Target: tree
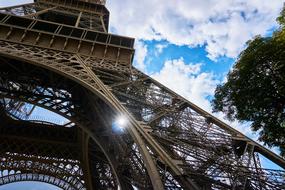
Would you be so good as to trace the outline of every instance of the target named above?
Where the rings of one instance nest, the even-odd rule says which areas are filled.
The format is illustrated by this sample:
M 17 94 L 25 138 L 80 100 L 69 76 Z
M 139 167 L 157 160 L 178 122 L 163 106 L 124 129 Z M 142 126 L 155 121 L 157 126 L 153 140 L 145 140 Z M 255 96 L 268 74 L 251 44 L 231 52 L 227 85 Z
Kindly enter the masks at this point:
M 262 37 L 258 36 L 248 43 L 248 47 L 240 54 L 238 59 L 234 66 L 232 71 L 230 71 L 227 77 L 227 82 L 221 85 L 217 86 L 212 104 L 214 112 L 221 111 L 225 113 L 228 119 L 232 120 L 236 119 L 240 121 L 250 121 L 252 130 L 259 132 L 259 139 L 269 146 L 276 146 L 280 148 L 281 154 L 285 158 L 285 6 L 280 16 L 276 19 L 280 24 L 280 28 L 270 37 Z

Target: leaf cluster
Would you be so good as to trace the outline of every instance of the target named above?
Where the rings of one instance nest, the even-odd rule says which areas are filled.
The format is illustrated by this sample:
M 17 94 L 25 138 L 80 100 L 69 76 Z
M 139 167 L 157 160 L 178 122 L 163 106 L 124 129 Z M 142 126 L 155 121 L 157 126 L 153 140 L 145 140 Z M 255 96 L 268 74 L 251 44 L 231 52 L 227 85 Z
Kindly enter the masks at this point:
M 281 30 L 276 31 L 272 37 L 268 37 L 266 38 L 258 36 L 248 43 L 248 47 L 241 53 L 233 69 L 228 75 L 226 83 L 219 85 L 216 89 L 214 98 L 212 102 L 213 110 L 214 112 L 221 111 L 225 113 L 230 120 L 236 119 L 240 121 L 250 121 L 252 129 L 259 132 L 260 135 L 259 140 L 270 146 L 279 146 L 281 153 L 285 157 L 285 28 L 281 28 Z M 285 9 L 282 10 L 281 15 L 277 20 L 283 27 L 285 24 Z

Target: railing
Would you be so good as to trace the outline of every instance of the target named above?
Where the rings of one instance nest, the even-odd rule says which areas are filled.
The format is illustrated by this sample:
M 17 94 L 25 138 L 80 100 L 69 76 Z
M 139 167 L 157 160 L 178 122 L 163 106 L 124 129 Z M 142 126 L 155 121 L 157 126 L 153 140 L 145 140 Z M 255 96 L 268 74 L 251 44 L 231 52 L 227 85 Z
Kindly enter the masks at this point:
M 81 0 L 83 1 L 93 3 L 104 5 L 106 4 L 106 0 Z

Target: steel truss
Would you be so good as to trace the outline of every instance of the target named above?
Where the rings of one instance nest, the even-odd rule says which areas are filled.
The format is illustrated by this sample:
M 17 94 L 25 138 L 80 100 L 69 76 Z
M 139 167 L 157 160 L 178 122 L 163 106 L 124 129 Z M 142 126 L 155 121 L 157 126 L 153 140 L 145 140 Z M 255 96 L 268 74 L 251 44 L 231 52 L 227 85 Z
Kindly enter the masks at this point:
M 1 115 L 4 124 L 0 126 L 2 145 L 0 156 L 0 185 L 20 181 L 30 180 L 50 183 L 65 189 L 115 189 L 119 186 L 123 189 L 132 189 L 136 187 L 140 189 L 245 189 L 251 190 L 272 189 L 285 189 L 285 161 L 281 158 L 159 83 L 131 66 L 133 54 L 133 39 L 107 34 L 109 13 L 103 2 L 99 4 L 73 0 L 37 0 L 35 3 L 0 9 L 0 95 L 2 108 Z M 9 106 L 9 102 L 34 105 L 56 113 L 65 118 L 68 122 L 60 125 L 55 122 L 40 122 L 31 120 L 28 116 Z M 128 121 L 128 127 L 122 131 L 114 131 L 114 122 L 117 116 L 124 116 Z M 259 160 L 261 154 L 283 169 L 277 170 L 263 168 Z M 66 23 L 60 23 L 55 16 L 66 18 Z
M 62 77 L 58 76 L 43 69 L 28 66 L 18 61 L 17 70 L 9 63 L 16 61 L 6 59 L 4 63 L 0 65 L 1 71 L 0 84 L 0 97 L 2 97 L 2 104 L 8 115 L 17 120 L 21 120 L 43 125 L 43 124 L 56 125 L 54 131 L 61 130 L 57 128 L 67 128 L 66 131 L 58 134 L 53 133 L 49 135 L 50 137 L 61 136 L 61 141 L 68 141 L 68 139 L 73 139 L 70 135 L 65 138 L 61 134 L 67 135 L 67 131 L 78 127 L 89 133 L 87 136 L 91 133 L 90 138 L 95 139 L 89 142 L 88 137 L 82 137 L 83 139 L 87 138 L 84 147 L 85 151 L 89 152 L 87 157 L 90 161 L 89 166 L 92 170 L 91 174 L 93 186 L 104 189 L 116 189 L 117 181 L 119 181 L 121 186 L 127 189 L 132 183 L 132 181 L 136 181 L 138 187 L 150 187 L 150 181 L 145 173 L 146 171 L 143 163 L 139 164 L 140 160 L 136 157 L 141 157 L 136 146 L 131 138 L 127 136 L 123 137 L 112 134 L 112 123 L 105 122 L 111 117 L 101 118 L 104 115 L 110 115 L 112 111 L 107 107 L 103 109 L 104 105 L 99 101 L 97 97 L 93 97 L 78 85 L 68 80 L 62 80 Z M 8 108 L 7 99 L 36 105 L 56 113 L 69 120 L 67 124 L 58 127 L 51 119 L 50 123 L 35 121 L 30 121 L 29 118 L 19 117 L 20 114 L 10 113 Z M 50 129 L 41 129 L 37 132 L 29 132 L 36 136 L 40 133 L 48 134 Z M 17 136 L 17 133 L 23 134 L 27 129 L 21 128 L 14 131 L 13 137 Z M 11 128 L 3 128 L 4 132 L 2 131 L 3 136 L 7 136 Z M 72 155 L 78 150 L 70 147 L 69 151 L 75 149 L 66 157 L 72 158 Z M 116 170 L 117 180 L 115 181 L 116 176 L 113 173 L 114 166 Z M 61 146 L 58 151 L 59 153 L 61 149 L 68 150 L 68 149 Z M 120 173 L 132 174 L 132 176 L 126 176 Z M 100 110 L 93 109 L 101 106 Z M 75 131 L 70 134 L 74 136 Z M 81 97 L 86 97 L 86 99 L 81 99 Z M 90 102 L 95 102 L 90 106 Z M 130 148 L 127 146 L 133 144 Z M 32 138 L 32 134 L 28 138 Z M 87 168 L 85 171 L 88 172 Z

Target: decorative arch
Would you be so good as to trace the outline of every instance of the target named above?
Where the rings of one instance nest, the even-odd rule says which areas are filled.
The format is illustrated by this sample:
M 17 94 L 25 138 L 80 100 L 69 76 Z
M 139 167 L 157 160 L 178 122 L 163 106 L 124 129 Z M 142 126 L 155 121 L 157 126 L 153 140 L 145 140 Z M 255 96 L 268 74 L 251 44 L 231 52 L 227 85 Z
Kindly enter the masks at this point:
M 66 163 L 66 164 L 54 162 L 41 162 L 37 161 L 33 165 L 30 160 L 25 160 L 15 157 L 13 157 L 12 153 L 8 153 L 7 159 L 1 159 L 0 168 L 1 168 L 0 175 L 0 186 L 22 181 L 34 181 L 48 183 L 54 185 L 63 189 L 68 190 L 72 189 L 77 190 L 79 189 L 86 190 L 85 184 L 82 180 L 83 173 L 82 169 L 78 165 L 80 163 L 73 163 L 73 165 Z M 27 171 L 29 171 L 36 171 L 33 173 Z M 33 158 L 36 159 L 36 157 Z
M 27 89 L 31 91 L 26 91 L 26 89 L 18 89 L 19 94 L 17 95 L 16 95 L 12 93 L 12 95 L 6 94 L 1 97 L 9 98 L 24 102 L 35 105 L 37 106 L 58 114 L 59 115 L 69 120 L 74 123 L 74 126 L 79 128 L 87 134 L 87 138 L 86 143 L 91 140 L 91 141 L 95 142 L 96 146 L 96 148 L 98 148 L 104 153 L 105 157 L 109 164 L 112 171 L 113 171 L 112 174 L 116 180 L 116 182 L 122 186 L 124 186 L 122 180 L 118 177 L 117 172 L 114 166 L 116 162 L 114 155 L 110 155 L 104 146 L 104 142 L 95 134 L 91 132 L 87 125 L 90 125 L 91 121 L 86 121 L 89 119 L 85 117 L 84 118 L 84 113 L 81 112 L 71 113 L 66 114 L 65 112 L 61 112 L 61 105 L 55 106 L 52 105 L 43 101 L 42 102 L 44 95 L 44 91 L 40 92 L 37 92 L 38 97 L 34 97 L 34 99 L 29 99 L 29 97 L 27 94 L 32 93 L 33 89 Z M 87 151 L 87 155 L 83 156 L 84 158 L 88 159 L 88 150 L 85 151 Z M 5 87 L 9 89 L 13 88 L 13 83 L 12 86 L 7 86 Z M 24 90 L 26 94 L 23 95 L 22 94 Z M 22 75 L 18 75 L 19 77 Z M 3 86 L 3 82 L 2 80 L 2 84 Z M 68 110 L 71 112 L 73 111 Z M 85 161 L 88 162 L 88 160 Z M 1 169 L 3 169 L 2 166 Z M 51 102 L 53 101 L 52 99 Z
M 64 77 L 68 78 L 84 87 L 104 101 L 108 105 L 116 112 L 122 114 L 128 113 L 125 108 L 120 105 L 114 96 L 106 89 L 104 85 L 90 68 L 93 65 L 87 65 L 84 60 L 89 58 L 84 58 L 79 55 L 66 52 L 62 52 L 54 50 L 20 44 L 13 43 L 5 41 L 0 41 L 0 55 L 13 59 L 15 59 L 44 68 L 52 72 L 54 72 Z M 153 187 L 161 190 L 163 186 L 157 169 L 155 164 L 149 153 L 148 149 L 144 145 L 142 138 L 139 133 L 136 129 L 132 127 L 128 131 L 138 146 L 139 149 L 144 161 L 148 174 L 150 177 Z M 104 149 L 96 137 L 89 131 L 87 131 L 91 138 L 99 145 L 101 149 Z M 138 125 L 133 117 L 127 114 L 128 120 L 129 118 L 131 124 Z M 96 64 L 101 64 L 106 60 L 98 58 Z M 114 172 L 114 167 L 115 166 L 111 165 Z M 104 153 L 107 157 L 108 156 L 105 151 Z M 108 157 L 110 162 L 112 159 Z M 117 179 L 119 179 L 117 175 Z
M 69 184 L 71 183 L 67 181 L 60 178 L 57 178 L 53 176 L 49 176 L 45 174 L 41 174 L 25 173 L 17 173 L 19 174 L 14 174 L 3 177 L 0 178 L 0 186 L 2 185 L 6 185 L 18 182 L 22 182 L 26 181 L 27 182 L 29 181 L 46 183 L 60 188 L 64 190 L 78 190 L 78 188 L 73 185 Z M 81 187 L 81 190 L 85 190 L 87 188 Z

